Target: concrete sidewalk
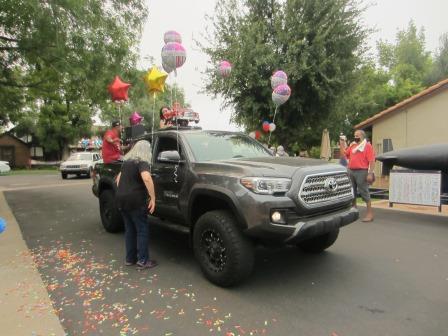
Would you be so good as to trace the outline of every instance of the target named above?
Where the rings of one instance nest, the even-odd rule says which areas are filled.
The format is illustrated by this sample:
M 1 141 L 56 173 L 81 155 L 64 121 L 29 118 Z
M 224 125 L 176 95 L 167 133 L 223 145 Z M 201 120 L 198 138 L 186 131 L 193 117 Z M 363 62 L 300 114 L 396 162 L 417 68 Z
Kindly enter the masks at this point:
M 442 205 L 441 212 L 438 211 L 438 207 L 432 206 L 428 206 L 409 204 L 401 204 L 393 203 L 393 207 L 389 207 L 389 200 L 380 200 L 380 201 L 372 199 L 372 207 L 375 208 L 388 209 L 396 211 L 400 211 L 417 213 L 424 214 L 440 216 L 448 216 L 448 205 Z M 361 203 L 360 206 L 365 206 L 365 203 Z
M 7 222 L 6 230 L 0 234 L 0 277 L 1 281 L 0 292 L 0 318 L 1 334 L 11 336 L 44 336 L 52 335 L 59 336 L 66 335 L 54 310 L 46 289 L 24 240 L 18 224 L 9 207 L 2 192 L 0 190 L 0 216 Z

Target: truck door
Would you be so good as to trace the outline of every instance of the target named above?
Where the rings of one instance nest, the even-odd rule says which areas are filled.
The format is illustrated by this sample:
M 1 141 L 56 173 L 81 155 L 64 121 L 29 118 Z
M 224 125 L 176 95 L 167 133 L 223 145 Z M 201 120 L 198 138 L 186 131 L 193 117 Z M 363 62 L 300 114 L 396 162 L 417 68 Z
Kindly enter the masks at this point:
M 183 220 L 179 205 L 179 194 L 184 184 L 185 170 L 185 161 L 181 144 L 175 135 L 168 135 L 160 134 L 157 141 L 153 159 L 152 176 L 154 182 L 156 195 L 156 208 L 155 213 L 158 217 L 167 219 L 178 222 Z

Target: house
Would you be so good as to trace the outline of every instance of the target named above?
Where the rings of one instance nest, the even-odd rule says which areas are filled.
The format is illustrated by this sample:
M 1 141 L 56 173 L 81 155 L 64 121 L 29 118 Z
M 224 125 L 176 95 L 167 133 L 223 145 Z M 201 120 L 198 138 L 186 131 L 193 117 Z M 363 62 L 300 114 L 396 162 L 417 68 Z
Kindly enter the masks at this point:
M 31 158 L 30 153 L 30 149 L 27 144 L 22 140 L 9 133 L 5 133 L 0 135 L 0 160 L 9 162 L 11 167 L 14 168 L 21 167 L 19 168 L 29 167 Z
M 412 147 L 443 143 L 448 143 L 448 78 L 410 97 L 356 125 L 354 129 L 361 129 L 372 133 L 372 144 L 377 154 L 381 154 L 393 150 Z M 377 175 L 388 173 L 383 171 L 381 162 L 377 162 L 374 170 Z

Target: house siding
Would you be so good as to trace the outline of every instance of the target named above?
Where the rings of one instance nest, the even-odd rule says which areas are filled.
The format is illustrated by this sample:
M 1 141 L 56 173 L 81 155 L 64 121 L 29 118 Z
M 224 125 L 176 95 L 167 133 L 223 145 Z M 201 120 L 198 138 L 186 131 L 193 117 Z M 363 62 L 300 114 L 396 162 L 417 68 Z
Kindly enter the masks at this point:
M 29 149 L 27 145 L 14 137 L 7 134 L 3 134 L 5 135 L 0 136 L 0 155 L 4 149 L 14 147 L 13 159 L 10 163 L 11 167 L 16 168 L 23 168 L 29 166 L 30 154 Z M 6 160 L 6 158 L 0 157 L 0 160 Z
M 377 155 L 383 153 L 382 145 L 384 139 L 391 139 L 394 150 L 410 147 L 422 146 L 431 144 L 448 143 L 448 90 L 444 89 L 426 97 L 404 108 L 376 121 L 372 126 L 372 141 Z M 381 174 L 381 162 L 377 162 L 375 170 L 377 174 Z

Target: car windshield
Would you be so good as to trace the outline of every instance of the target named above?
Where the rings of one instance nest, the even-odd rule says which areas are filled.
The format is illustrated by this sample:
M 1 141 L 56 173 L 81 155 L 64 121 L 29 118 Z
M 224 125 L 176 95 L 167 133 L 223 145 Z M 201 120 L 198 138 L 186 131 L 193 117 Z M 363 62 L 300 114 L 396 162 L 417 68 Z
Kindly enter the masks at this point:
M 76 154 L 72 154 L 67 160 L 67 161 L 84 160 L 92 160 L 92 154 L 88 153 L 74 153 Z
M 187 139 L 193 152 L 196 161 L 227 160 L 233 158 L 252 157 L 267 157 L 271 156 L 270 152 L 259 143 L 253 139 L 243 134 L 220 132 L 199 132 L 197 133 L 184 133 Z

